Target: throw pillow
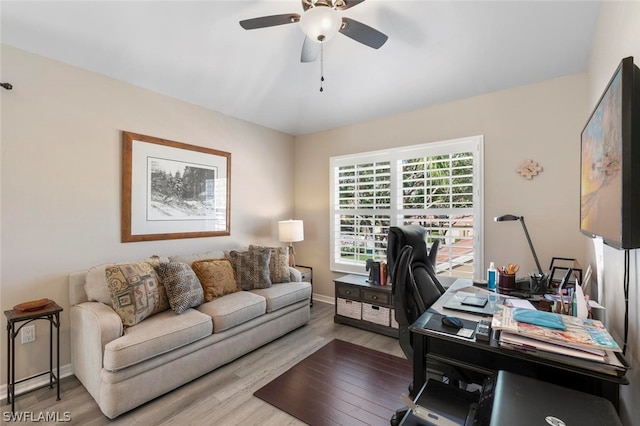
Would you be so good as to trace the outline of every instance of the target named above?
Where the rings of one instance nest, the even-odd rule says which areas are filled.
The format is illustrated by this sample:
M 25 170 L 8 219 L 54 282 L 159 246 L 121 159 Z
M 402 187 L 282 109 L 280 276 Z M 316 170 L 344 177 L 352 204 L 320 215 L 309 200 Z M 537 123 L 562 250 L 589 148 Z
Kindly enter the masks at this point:
M 86 279 L 84 287 L 88 300 L 93 301 L 100 302 L 109 306 L 113 306 L 111 296 L 110 290 L 106 276 L 106 268 L 114 264 L 103 264 L 97 266 L 91 267 L 87 273 Z
M 290 282 L 289 263 L 289 247 L 265 247 L 250 245 L 248 250 L 261 249 L 266 249 L 270 251 L 269 272 L 271 283 L 279 283 Z
M 272 287 L 269 275 L 270 250 L 254 250 L 244 252 L 240 252 L 233 250 L 229 252 L 229 256 L 234 268 L 236 275 L 236 279 L 242 290 L 247 290 Z
M 191 266 L 193 262 L 200 260 L 215 259 L 224 257 L 224 252 L 220 250 L 210 250 L 210 251 L 194 253 L 193 254 L 179 255 L 169 256 L 169 262 L 178 262 L 185 263 Z
M 204 296 L 203 289 L 198 279 L 193 270 L 189 265 L 179 262 L 168 262 L 159 264 L 158 273 L 166 289 L 171 308 L 177 315 L 192 307 L 198 306 L 204 302 Z
M 239 291 L 242 289 L 237 285 L 233 267 L 229 259 L 210 259 L 208 260 L 202 260 L 193 262 L 192 267 L 202 286 L 204 293 L 204 300 L 208 302 L 225 295 Z
M 136 262 L 128 264 L 108 265 L 105 270 L 105 274 L 110 292 L 113 308 L 121 318 L 124 326 L 131 326 L 154 314 L 164 310 L 159 289 L 159 279 L 154 269 L 148 262 Z
M 113 306 L 109 287 L 106 275 L 106 267 L 115 265 L 115 263 L 110 263 L 92 267 L 88 270 L 84 287 L 88 300 L 100 302 L 111 307 Z M 158 288 L 161 303 L 160 310 L 165 310 L 169 308 L 168 299 L 164 287 L 161 282 L 158 282 Z M 142 262 L 147 262 L 155 269 L 164 258 L 155 255 L 145 259 L 140 260 L 133 263 Z

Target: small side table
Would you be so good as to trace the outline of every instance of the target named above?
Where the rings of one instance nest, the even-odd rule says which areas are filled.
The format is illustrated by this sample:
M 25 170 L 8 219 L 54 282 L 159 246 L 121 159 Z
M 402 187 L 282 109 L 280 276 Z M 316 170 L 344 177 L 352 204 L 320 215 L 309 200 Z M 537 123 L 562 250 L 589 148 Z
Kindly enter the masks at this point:
M 305 282 L 309 282 L 311 285 L 311 291 L 310 306 L 313 306 L 313 271 L 312 267 L 299 265 L 297 265 L 293 267 L 300 272 L 302 277 L 302 281 Z
M 7 404 L 11 402 L 11 411 L 15 412 L 15 399 L 17 395 L 15 393 L 15 385 L 32 378 L 45 375 L 49 375 L 49 383 L 32 390 L 39 389 L 46 386 L 53 388 L 54 382 L 57 387 L 57 400 L 60 400 L 59 366 L 60 362 L 60 320 L 59 313 L 64 310 L 52 300 L 50 303 L 38 310 L 28 311 L 21 311 L 16 309 L 4 311 L 7 321 L 7 375 L 8 379 L 7 388 Z M 15 374 L 15 339 L 24 326 L 34 321 L 43 319 L 49 321 L 50 329 L 50 345 L 49 349 L 50 367 L 48 371 L 29 378 L 16 381 Z M 53 327 L 56 327 L 56 353 L 57 369 L 55 375 L 53 369 Z M 15 328 L 18 323 L 22 323 L 19 327 Z

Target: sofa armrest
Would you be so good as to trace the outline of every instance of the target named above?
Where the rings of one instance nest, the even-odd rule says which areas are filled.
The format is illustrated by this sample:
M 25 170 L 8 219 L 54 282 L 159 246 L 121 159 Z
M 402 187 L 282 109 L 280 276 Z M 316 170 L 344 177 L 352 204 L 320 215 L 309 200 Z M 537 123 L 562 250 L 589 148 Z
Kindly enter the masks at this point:
M 85 302 L 70 307 L 70 318 L 71 361 L 73 372 L 97 401 L 100 397 L 101 373 L 103 365 L 104 348 L 107 343 L 123 335 L 123 327 L 121 319 L 115 311 L 110 307 L 98 302 Z
M 290 281 L 293 282 L 302 282 L 302 275 L 300 271 L 292 267 L 289 267 Z

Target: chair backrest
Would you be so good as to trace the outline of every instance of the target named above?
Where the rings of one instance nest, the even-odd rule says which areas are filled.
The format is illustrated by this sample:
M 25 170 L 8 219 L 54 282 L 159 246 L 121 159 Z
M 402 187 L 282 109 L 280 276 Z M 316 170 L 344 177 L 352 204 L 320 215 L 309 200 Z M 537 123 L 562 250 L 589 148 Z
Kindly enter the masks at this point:
M 426 239 L 426 229 L 419 225 L 406 225 L 404 226 L 394 226 L 389 229 L 387 249 L 387 262 L 388 270 L 391 274 L 390 277 L 393 278 L 394 265 L 403 247 L 409 244 L 413 249 L 413 256 L 414 262 L 420 262 L 431 265 L 435 271 L 436 260 L 439 244 L 439 240 L 435 240 L 428 252 L 425 241 Z

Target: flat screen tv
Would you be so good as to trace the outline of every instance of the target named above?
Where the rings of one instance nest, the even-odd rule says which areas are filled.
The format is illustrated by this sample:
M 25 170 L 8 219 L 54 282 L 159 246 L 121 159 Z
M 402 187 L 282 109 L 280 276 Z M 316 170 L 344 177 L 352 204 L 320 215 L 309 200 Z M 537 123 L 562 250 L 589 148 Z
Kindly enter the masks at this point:
M 619 249 L 634 249 L 640 247 L 640 70 L 633 62 L 633 56 L 622 60 L 602 95 L 581 134 L 581 178 L 580 231 L 589 237 L 601 236 L 605 243 Z

